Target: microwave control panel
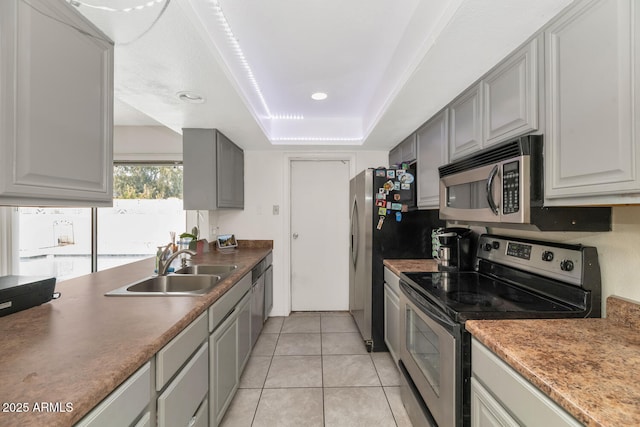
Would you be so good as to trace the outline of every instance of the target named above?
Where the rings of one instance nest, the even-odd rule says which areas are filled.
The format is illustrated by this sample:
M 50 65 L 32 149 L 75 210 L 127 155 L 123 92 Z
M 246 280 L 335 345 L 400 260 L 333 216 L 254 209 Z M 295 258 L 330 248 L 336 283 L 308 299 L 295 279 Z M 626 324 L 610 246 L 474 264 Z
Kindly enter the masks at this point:
M 520 208 L 520 200 L 519 196 L 520 192 L 519 160 L 503 164 L 502 197 L 503 202 L 502 205 L 503 214 L 510 214 L 519 212 Z

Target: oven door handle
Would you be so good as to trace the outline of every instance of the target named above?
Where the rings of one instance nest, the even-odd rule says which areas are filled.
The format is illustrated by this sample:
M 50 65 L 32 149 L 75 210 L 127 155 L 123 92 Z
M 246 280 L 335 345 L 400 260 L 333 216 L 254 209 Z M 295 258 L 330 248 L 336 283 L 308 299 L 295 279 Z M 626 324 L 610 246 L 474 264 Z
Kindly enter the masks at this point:
M 493 188 L 493 184 L 494 180 L 498 173 L 499 169 L 499 165 L 495 165 L 491 171 L 488 177 L 487 182 L 487 201 L 492 212 L 497 216 L 499 215 L 499 210 L 493 198 L 493 193 L 492 195 Z
M 442 310 L 418 295 L 411 285 L 401 280 L 400 285 L 401 290 L 408 300 L 416 306 L 423 313 L 455 336 L 459 330 L 460 325 L 444 314 Z

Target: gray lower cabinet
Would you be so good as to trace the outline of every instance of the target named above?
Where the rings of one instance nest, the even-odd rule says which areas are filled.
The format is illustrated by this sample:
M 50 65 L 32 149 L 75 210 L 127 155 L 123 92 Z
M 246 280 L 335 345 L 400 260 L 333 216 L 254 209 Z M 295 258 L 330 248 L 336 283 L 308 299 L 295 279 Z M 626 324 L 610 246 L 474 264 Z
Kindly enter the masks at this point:
M 203 417 L 199 410 L 206 401 L 209 385 L 208 376 L 209 372 L 208 359 L 209 352 L 208 343 L 205 342 L 174 379 L 160 395 L 157 400 L 157 427 L 189 426 L 199 417 Z
M 577 427 L 582 425 L 577 420 L 478 341 L 473 337 L 472 342 L 471 417 L 471 427 L 518 426 L 528 426 L 541 425 L 551 427 Z
M 385 266 L 384 271 L 384 339 L 386 344 L 393 359 L 397 364 L 399 360 L 400 340 L 400 327 L 399 278 Z
M 217 426 L 223 418 L 225 412 L 233 397 L 238 385 L 238 318 L 233 312 L 211 335 L 210 339 L 211 353 L 210 368 L 211 366 L 211 378 L 210 391 L 211 395 L 210 406 L 210 425 Z
M 262 329 L 264 322 L 265 294 L 265 275 L 261 274 L 254 282 L 252 286 L 251 297 L 251 335 L 252 347 L 256 342 Z
M 265 293 L 264 297 L 265 299 L 264 306 L 265 304 L 264 313 L 264 321 L 266 321 L 273 307 L 273 268 L 270 264 L 265 273 Z
M 244 151 L 218 130 L 214 129 L 184 128 L 183 133 L 183 150 L 184 208 L 190 210 L 214 210 L 220 208 L 244 209 Z
M 113 202 L 112 186 L 113 172 L 113 87 L 114 47 L 112 42 L 72 6 L 72 2 L 41 0 L 1 0 L 0 5 L 0 153 L 0 204 L 18 206 L 111 206 Z
M 138 419 L 144 426 L 144 420 L 151 418 L 147 411 L 151 401 L 152 371 L 151 363 L 148 362 L 115 390 L 81 420 L 75 425 L 78 427 L 106 427 L 118 425 L 123 426 L 134 425 Z
M 237 324 L 238 332 L 238 355 L 237 353 L 238 378 L 239 378 L 249 358 L 252 347 L 252 333 L 251 328 L 252 324 L 251 307 L 251 294 L 248 292 L 238 305 L 238 326 Z
M 191 424 L 197 419 L 202 418 L 201 407 L 206 404 L 209 388 L 208 376 L 209 372 L 208 360 L 209 356 L 208 335 L 208 313 L 205 311 L 158 352 L 155 357 L 156 374 L 155 389 L 159 394 L 156 407 L 158 427 L 165 427 Z
M 251 349 L 251 299 L 252 277 L 250 273 L 242 278 L 235 286 L 228 291 L 209 309 L 210 331 L 209 345 L 210 349 L 209 360 L 210 375 L 209 382 L 209 425 L 213 427 L 219 425 L 238 387 L 239 380 L 243 369 L 247 362 Z

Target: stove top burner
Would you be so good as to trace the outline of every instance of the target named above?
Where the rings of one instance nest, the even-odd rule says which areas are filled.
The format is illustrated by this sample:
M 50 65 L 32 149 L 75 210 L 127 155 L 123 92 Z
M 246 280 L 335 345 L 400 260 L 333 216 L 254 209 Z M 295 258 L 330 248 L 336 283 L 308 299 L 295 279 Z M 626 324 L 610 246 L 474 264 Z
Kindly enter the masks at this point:
M 441 273 L 404 273 L 410 280 L 409 285 L 419 293 L 445 310 L 452 318 L 463 321 L 469 319 L 535 317 L 552 317 L 560 312 L 565 317 L 573 312 L 578 312 L 583 309 L 563 303 L 495 278 L 475 272 Z
M 448 295 L 450 299 L 464 305 L 476 305 L 484 307 L 495 307 L 501 305 L 501 301 L 492 296 L 468 292 L 452 292 Z

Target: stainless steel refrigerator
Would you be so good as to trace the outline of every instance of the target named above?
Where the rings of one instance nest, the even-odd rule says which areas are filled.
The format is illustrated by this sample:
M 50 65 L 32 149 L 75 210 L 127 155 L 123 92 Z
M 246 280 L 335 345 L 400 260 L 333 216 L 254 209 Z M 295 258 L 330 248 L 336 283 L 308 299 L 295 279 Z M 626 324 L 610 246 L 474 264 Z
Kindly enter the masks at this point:
M 355 320 L 368 351 L 387 351 L 384 341 L 384 259 L 398 259 L 431 258 L 431 230 L 446 225 L 438 217 L 438 210 L 419 210 L 415 208 L 416 192 L 415 169 L 366 169 L 350 181 L 351 223 L 350 239 L 351 243 L 349 281 L 349 309 Z

